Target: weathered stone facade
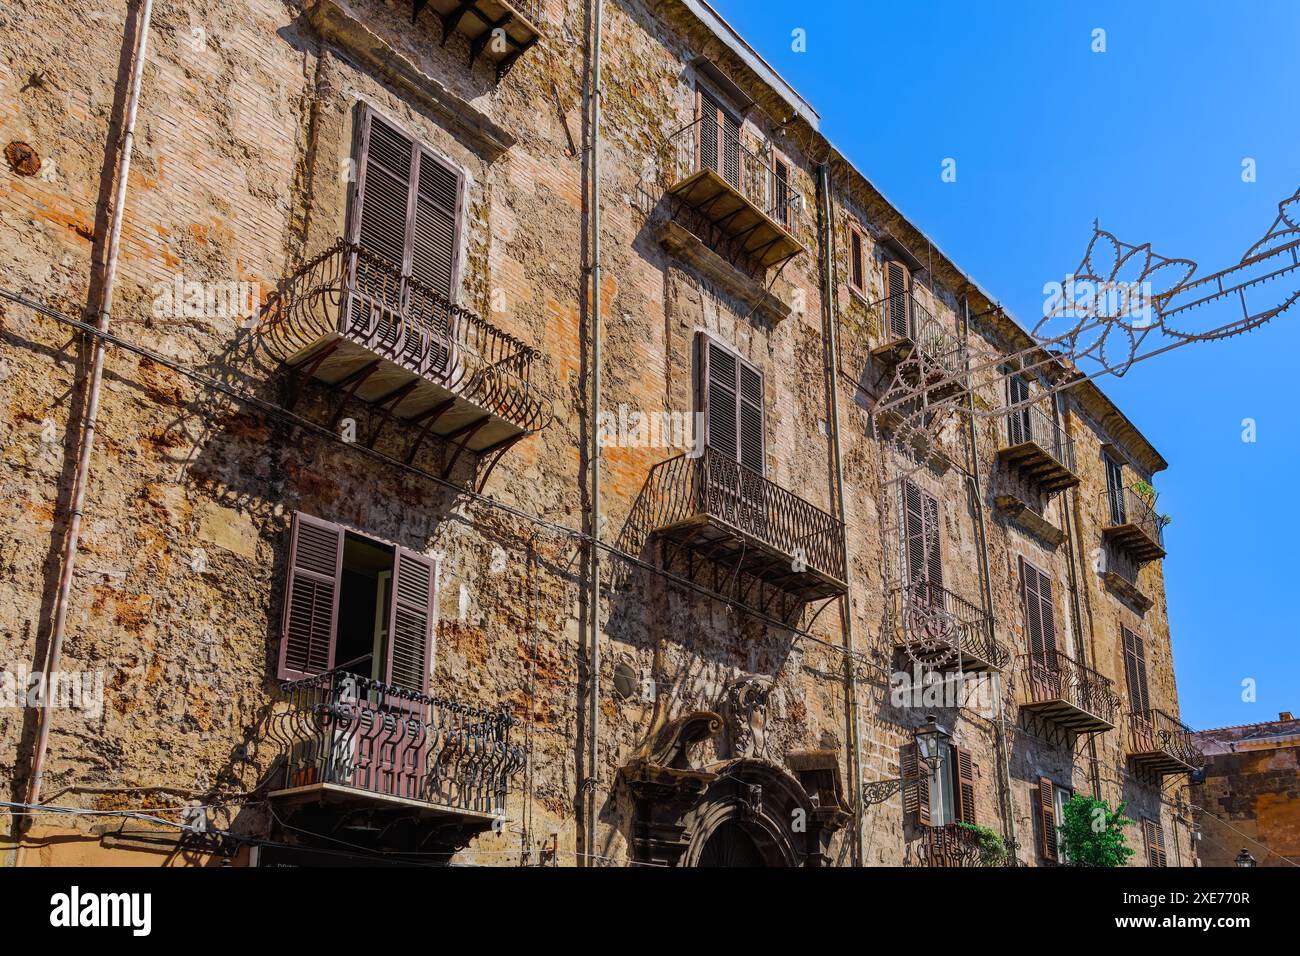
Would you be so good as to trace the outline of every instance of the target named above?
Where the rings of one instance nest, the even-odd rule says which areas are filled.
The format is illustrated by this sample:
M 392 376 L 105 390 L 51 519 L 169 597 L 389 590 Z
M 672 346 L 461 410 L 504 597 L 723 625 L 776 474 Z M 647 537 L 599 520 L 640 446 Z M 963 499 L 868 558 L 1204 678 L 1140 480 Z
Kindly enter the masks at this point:
M 1202 777 L 1190 787 L 1193 810 L 1199 833 L 1195 849 L 1200 866 L 1234 866 L 1243 848 L 1261 866 L 1289 866 L 1300 862 L 1300 722 L 1289 712 L 1282 712 L 1277 720 L 1197 732 L 1196 739 L 1207 758 Z
M 780 863 L 894 865 L 924 862 L 927 832 L 908 809 L 915 781 L 866 804 L 861 784 L 899 779 L 914 733 L 933 712 L 971 759 L 969 817 L 1013 841 L 1020 864 L 1042 864 L 1040 777 L 1162 823 L 1170 864 L 1191 862 L 1187 831 L 1170 802 L 1182 793 L 1133 765 L 1121 625 L 1143 638 L 1151 708 L 1178 713 L 1160 563 L 1127 568 L 1107 543 L 1105 451 L 1145 482 L 1165 461 L 1092 383 L 1077 384 L 1050 406 L 1073 442 L 1078 486 L 1043 496 L 1005 464 L 1006 416 L 963 416 L 943 438 L 943 458 L 910 476 L 938 504 L 945 589 L 986 613 L 1008 657 L 995 672 L 988 709 L 891 701 L 891 675 L 913 663 L 896 645 L 895 591 L 906 579 L 898 484 L 871 411 L 885 377 L 884 263 L 908 250 L 923 264 L 915 295 L 952 333 L 1010 353 L 1033 343 L 817 132 L 817 116 L 698 0 L 605 0 L 600 124 L 601 412 L 695 413 L 702 341 L 718 341 L 762 373 L 762 461 L 767 484 L 843 521 L 844 598 L 821 596 L 799 612 L 726 566 L 668 549 L 643 510 L 655 468 L 680 449 L 625 440 L 602 447 L 601 515 L 591 519 L 592 371 L 587 85 L 591 11 L 581 0 L 544 0 L 535 19 L 541 35 L 502 76 L 466 35 L 399 0 L 253 0 L 156 3 L 130 177 L 112 333 L 143 352 L 110 346 L 62 669 L 104 674 L 102 712 L 54 711 L 43 799 L 97 811 L 206 804 L 211 828 L 239 838 L 198 854 L 312 842 L 302 831 L 337 833 L 343 811 L 276 804 L 277 722 L 286 704 L 277 678 L 293 515 L 299 511 L 439 563 L 429 694 L 509 711 L 528 765 L 511 778 L 503 813 L 464 819 L 411 805 L 382 848 L 415 853 L 418 838 L 468 864 Z M 530 386 L 547 397 L 548 422 L 504 451 L 477 494 L 487 463 L 405 423 L 287 371 L 265 334 L 284 302 L 283 282 L 348 232 L 361 107 L 372 109 L 463 177 L 453 299 L 540 353 Z M 135 7 L 120 1 L 93 21 L 59 3 L 29 0 L 0 12 L 0 141 L 28 143 L 42 158 L 34 175 L 12 162 L 0 172 L 0 286 L 76 319 L 95 314 L 102 259 Z M 10 671 L 42 669 L 84 402 L 81 380 L 93 343 L 12 298 L 0 304 L 0 432 L 7 531 L 0 550 L 0 659 Z M 697 84 L 739 102 L 740 135 L 772 173 L 766 196 L 802 195 L 779 226 L 803 249 L 771 269 L 701 225 L 669 191 L 672 136 L 697 116 Z M 1120 698 L 1111 729 L 1080 736 L 1023 709 L 1029 647 L 1019 567 L 1023 556 L 1051 579 L 1058 650 L 1109 678 Z M 103 858 L 93 816 L 73 828 L 39 816 L 25 838 L 39 862 Z M 38 717 L 30 708 L 0 710 L 0 782 L 23 800 Z M 591 529 L 602 540 L 597 764 L 589 766 Z M 252 310 L 183 309 L 185 283 L 258 288 Z M 862 291 L 853 288 L 849 224 L 863 239 Z M 1004 395 L 975 393 L 972 409 L 996 410 Z M 753 843 L 709 844 L 729 826 Z M 596 844 L 586 838 L 588 800 L 596 806 Z

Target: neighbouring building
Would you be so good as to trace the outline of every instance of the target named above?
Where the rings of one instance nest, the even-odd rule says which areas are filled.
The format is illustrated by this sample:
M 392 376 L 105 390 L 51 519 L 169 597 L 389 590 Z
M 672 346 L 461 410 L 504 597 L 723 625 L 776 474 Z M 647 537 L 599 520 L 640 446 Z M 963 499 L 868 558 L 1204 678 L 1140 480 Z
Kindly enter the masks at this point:
M 1190 828 L 1176 807 L 1201 756 L 1179 719 L 1161 563 L 1166 547 L 1150 484 L 1167 462 L 1099 388 L 1061 360 L 1024 361 L 1037 343 L 823 137 L 818 114 L 702 0 L 497 0 L 496 0 L 157 0 L 143 73 L 97 429 L 59 659 L 69 706 L 0 708 L 0 785 L 24 803 L 41 762 L 40 802 L 84 809 L 83 816 L 16 816 L 3 846 L 9 863 L 304 863 L 388 855 L 486 865 L 972 865 L 987 826 L 1021 865 L 1057 865 L 1060 809 L 1073 792 L 1128 804 L 1138 865 L 1190 865 Z M 7 145 L 0 201 L 0 495 L 10 522 L 0 547 L 0 663 L 23 681 L 49 658 L 94 339 L 72 326 L 98 313 L 138 4 L 109 0 L 95 13 L 38 0 L 0 10 L 0 140 Z M 960 404 L 931 442 L 911 448 L 880 400 L 918 356 L 936 375 L 917 387 Z M 968 373 L 990 351 L 1011 363 L 992 380 Z M 135 810 L 177 825 L 94 814 Z M 598 23 L 601 96 L 591 103 Z
M 1192 777 L 1191 810 L 1196 826 L 1196 857 L 1201 866 L 1235 866 L 1243 850 L 1260 866 L 1300 865 L 1300 722 L 1289 712 L 1280 712 L 1278 720 L 1199 731 L 1193 738 L 1205 756 L 1204 768 Z

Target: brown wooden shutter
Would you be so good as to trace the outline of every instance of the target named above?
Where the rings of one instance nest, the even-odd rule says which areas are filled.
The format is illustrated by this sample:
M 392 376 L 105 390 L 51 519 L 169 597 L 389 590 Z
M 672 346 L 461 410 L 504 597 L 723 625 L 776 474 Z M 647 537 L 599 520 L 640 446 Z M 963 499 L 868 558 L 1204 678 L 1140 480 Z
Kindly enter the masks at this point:
M 1040 602 L 1040 616 L 1042 624 L 1043 643 L 1045 656 L 1050 659 L 1052 666 L 1056 667 L 1057 644 L 1055 626 L 1055 611 L 1052 582 L 1048 575 L 1031 567 L 1038 576 L 1038 591 Z
M 907 579 L 910 584 L 924 583 L 927 574 L 924 494 L 911 480 L 904 480 L 902 487 L 907 571 Z
M 1130 713 L 1142 713 L 1150 710 L 1149 695 L 1146 668 L 1144 642 L 1141 636 L 1125 627 L 1121 626 L 1122 643 L 1124 648 L 1126 681 L 1129 697 Z
M 735 353 L 700 332 L 699 339 L 701 390 L 707 432 L 706 441 L 711 448 L 760 475 L 765 473 L 764 416 L 764 382 L 762 372 Z
M 333 668 L 344 537 L 341 526 L 301 513 L 295 513 L 291 529 L 284 611 L 282 621 L 278 676 L 281 680 L 293 680 L 327 671 Z
M 927 826 L 932 824 L 929 793 L 930 773 L 928 762 L 921 758 L 917 744 L 909 743 L 903 745 L 900 750 L 900 772 L 903 782 L 903 808 L 905 815 L 911 815 L 916 825 Z
M 1043 858 L 1050 862 L 1058 862 L 1057 833 L 1055 813 L 1054 786 L 1050 780 L 1040 777 L 1038 783 L 1038 814 L 1040 822 L 1040 851 Z
M 924 537 L 927 554 L 926 563 L 928 581 L 933 589 L 941 589 L 943 585 L 941 539 L 938 504 L 937 500 L 932 496 L 922 493 L 925 532 Z M 931 593 L 931 598 L 939 598 L 937 590 Z
M 1144 840 L 1149 867 L 1167 867 L 1167 858 L 1162 823 L 1157 820 L 1143 818 L 1142 823 Z
M 1008 423 L 1009 427 L 1009 443 L 1014 446 L 1032 440 L 1032 424 L 1030 414 L 1030 406 L 1026 405 L 1022 408 L 1009 413 Z M 1029 386 L 1027 381 L 1022 375 L 1011 375 L 1007 380 L 1008 400 L 1012 406 L 1029 400 Z
M 773 207 L 772 216 L 788 232 L 794 229 L 790 182 L 791 176 L 791 167 L 785 156 L 773 147 L 771 194 Z
M 437 566 L 435 560 L 399 547 L 395 552 L 393 578 L 393 600 L 390 608 L 389 649 L 385 681 L 419 693 L 427 693 L 429 666 L 433 651 L 433 635 L 436 618 L 436 586 Z
M 1023 604 L 1025 615 L 1028 649 L 1034 662 L 1053 670 L 1057 668 L 1054 614 L 1051 579 L 1042 573 L 1022 556 L 1019 560 Z
M 955 821 L 971 824 L 976 824 L 975 801 L 975 787 L 974 766 L 970 750 L 954 746 L 953 751 L 956 762 L 956 772 L 953 776 Z
M 891 335 L 896 338 L 910 338 L 912 333 L 909 318 L 909 308 L 907 292 L 909 287 L 909 276 L 907 267 L 897 260 L 889 260 L 885 267 L 887 303 Z
M 850 257 L 850 285 L 859 292 L 865 293 L 865 274 L 864 245 L 862 236 L 856 228 L 850 227 L 849 253 Z

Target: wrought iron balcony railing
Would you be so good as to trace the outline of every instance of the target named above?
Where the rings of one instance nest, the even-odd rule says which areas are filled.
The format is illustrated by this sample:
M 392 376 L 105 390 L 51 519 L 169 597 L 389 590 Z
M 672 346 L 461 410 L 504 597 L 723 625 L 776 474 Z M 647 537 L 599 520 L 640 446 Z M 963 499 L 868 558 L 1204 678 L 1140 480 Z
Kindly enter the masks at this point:
M 1076 469 L 1074 443 L 1056 421 L 1035 405 L 1026 405 L 1009 413 L 1006 420 L 1006 445 L 999 450 L 999 457 L 1047 491 L 1056 491 L 1077 485 L 1080 481 Z
M 1151 709 L 1132 713 L 1127 716 L 1129 735 L 1128 752 L 1129 760 L 1160 773 L 1179 773 L 1201 768 L 1205 763 L 1205 755 L 1195 744 L 1192 731 L 1179 720 L 1159 709 Z
M 793 169 L 750 147 L 741 132 L 706 116 L 695 120 L 668 137 L 660 150 L 660 173 L 664 190 L 674 195 L 716 235 L 707 238 L 731 242 L 737 250 L 766 267 L 775 266 L 805 250 L 798 238 L 805 202 L 792 181 Z
M 483 455 L 544 427 L 549 420 L 549 405 L 533 380 L 533 368 L 541 352 L 459 306 L 363 246 L 339 241 L 284 279 L 266 305 L 258 331 L 271 354 L 357 399 L 380 405 L 385 414 L 420 424 L 423 432 L 440 435 Z
M 1006 861 L 989 860 L 982 845 L 978 831 L 954 822 L 945 825 L 924 827 L 921 849 L 923 863 L 930 867 L 978 867 L 1000 865 Z
M 708 445 L 697 458 L 682 454 L 653 467 L 643 499 L 646 510 L 644 521 L 649 529 L 688 544 L 704 547 L 718 564 L 746 572 L 810 598 L 842 594 L 846 588 L 842 524 L 830 514 Z
M 921 355 L 928 380 L 942 380 L 967 373 L 967 353 L 959 338 L 944 321 L 934 315 L 910 291 L 889 296 L 878 303 L 882 311 L 882 325 L 886 344 L 875 351 L 894 360 L 900 360 L 915 352 Z
M 505 711 L 472 707 L 448 698 L 430 696 L 337 670 L 282 684 L 284 708 L 271 723 L 271 735 L 283 755 L 275 796 L 325 788 L 342 788 L 355 794 L 412 801 L 455 813 L 489 816 L 502 812 L 510 779 L 526 765 L 524 748 L 510 742 L 510 729 L 515 720 Z
M 1164 521 L 1155 511 L 1150 501 L 1130 488 L 1110 488 L 1102 497 L 1104 516 L 1103 536 L 1125 550 L 1139 561 L 1157 560 L 1165 556 L 1163 533 Z
M 1110 679 L 1058 651 L 1045 654 L 1020 655 L 1021 709 L 1036 713 L 1064 727 L 1081 732 L 1096 732 L 1112 729 L 1115 725 L 1119 698 Z
M 959 661 L 964 671 L 1002 670 L 1011 658 L 1006 646 L 993 637 L 993 618 L 980 607 L 944 588 L 925 581 L 918 581 L 893 589 L 897 641 L 918 659 L 956 667 Z

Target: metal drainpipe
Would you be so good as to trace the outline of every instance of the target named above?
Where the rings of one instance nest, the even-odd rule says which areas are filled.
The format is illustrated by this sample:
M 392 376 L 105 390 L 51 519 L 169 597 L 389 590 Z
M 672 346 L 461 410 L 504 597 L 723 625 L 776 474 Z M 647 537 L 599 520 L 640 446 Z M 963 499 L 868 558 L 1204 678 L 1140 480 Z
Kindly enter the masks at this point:
M 599 417 L 601 394 L 601 295 L 600 136 L 602 82 L 601 59 L 601 40 L 603 0 L 592 0 L 592 56 L 590 142 L 589 164 L 591 184 L 591 307 L 592 313 L 591 486 L 591 532 L 593 540 L 590 553 L 591 587 L 589 674 L 590 691 L 588 764 L 587 785 L 589 792 L 585 847 L 586 866 L 594 866 L 597 833 L 600 679 L 600 609 L 601 595 L 600 572 L 600 470 Z
M 841 543 L 845 560 L 845 582 L 850 588 L 841 601 L 841 628 L 845 650 L 846 700 L 846 721 L 851 738 L 852 758 L 850 782 L 854 811 L 854 845 L 852 858 L 856 867 L 864 864 L 865 854 L 861 784 L 861 744 L 860 711 L 857 704 L 856 675 L 853 658 L 852 599 L 851 577 L 848 560 L 847 519 L 843 490 L 843 473 L 840 442 L 840 424 L 838 400 L 838 365 L 834 297 L 836 285 L 835 276 L 834 234 L 828 165 L 822 162 L 818 169 L 818 186 L 823 199 L 818 208 L 822 219 L 824 267 L 822 292 L 825 350 L 829 373 L 832 453 L 834 469 L 834 489 L 841 526 Z
M 50 645 L 47 652 L 44 673 L 48 675 L 59 668 L 79 538 L 80 527 L 95 435 L 107 343 L 101 334 L 96 341 L 90 378 L 81 449 L 74 477 L 69 524 L 62 557 L 62 567 L 56 601 Z M 152 0 L 143 0 L 138 19 L 139 30 L 130 78 L 108 246 L 97 326 L 99 333 L 108 332 L 113 299 L 139 96 L 151 22 Z M 51 709 L 47 701 L 40 711 L 26 803 L 38 805 L 51 722 Z
M 1079 574 L 1076 565 L 1079 556 L 1076 550 L 1076 536 L 1074 532 L 1077 516 L 1072 514 L 1072 508 L 1063 501 L 1062 511 L 1068 558 L 1067 565 L 1071 596 L 1071 610 L 1075 624 L 1075 653 L 1080 663 L 1091 667 L 1089 661 L 1094 659 L 1087 654 L 1083 636 L 1082 613 L 1079 601 Z M 1101 785 L 1095 735 L 1089 735 L 1088 745 L 1093 794 L 1095 799 L 1101 799 Z M 1056 395 L 1052 399 L 1053 420 L 1063 439 L 1068 437 L 1060 396 Z M 1078 488 L 1064 490 L 1074 508 L 1078 507 Z M 1090 634 L 1091 630 L 1091 614 L 1089 614 Z
M 973 390 L 967 387 L 968 415 L 967 419 L 971 453 L 971 467 L 968 478 L 975 508 L 980 545 L 981 590 L 992 638 L 995 620 L 988 552 L 987 532 L 983 507 L 980 497 L 980 473 L 977 432 L 975 423 Z M 1005 716 L 1003 696 L 1000 692 L 997 696 L 997 712 L 994 721 L 994 734 L 1000 772 L 998 776 L 998 787 L 1008 851 L 1014 853 L 1016 834 L 1009 764 L 1004 724 Z M 962 332 L 964 344 L 968 344 L 970 316 L 968 298 L 962 297 L 963 314 Z

